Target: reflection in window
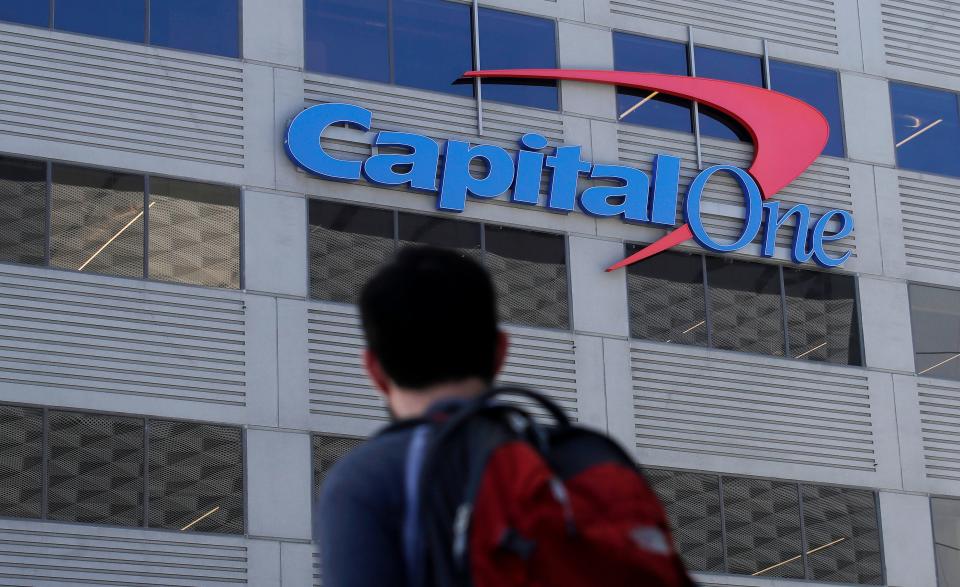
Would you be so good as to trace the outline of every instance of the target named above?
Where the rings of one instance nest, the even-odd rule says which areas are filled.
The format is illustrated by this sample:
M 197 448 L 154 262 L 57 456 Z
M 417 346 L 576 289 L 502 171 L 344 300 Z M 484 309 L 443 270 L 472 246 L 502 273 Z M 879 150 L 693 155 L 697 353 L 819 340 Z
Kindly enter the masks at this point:
M 150 44 L 159 46 L 230 57 L 239 57 L 239 36 L 240 9 L 238 0 L 150 0 Z
M 54 17 L 54 29 L 92 35 L 124 41 L 145 43 L 146 7 L 144 0 L 55 0 Z
M 445 0 L 392 0 L 395 80 L 399 85 L 466 96 L 473 96 L 473 82 L 461 80 L 463 73 L 472 69 L 472 41 L 470 9 L 469 5 L 450 2 Z
M 46 205 L 46 163 L 0 156 L 0 261 L 40 265 L 45 262 Z
M 54 164 L 52 173 L 53 181 L 51 199 L 51 266 L 94 273 L 143 278 L 143 232 L 144 180 L 143 176 L 64 165 Z
M 817 108 L 826 118 L 830 127 L 830 135 L 822 154 L 833 156 L 843 157 L 845 153 L 839 78 L 836 71 L 792 63 L 770 60 L 770 81 L 772 89 L 795 97 Z
M 558 64 L 556 50 L 556 21 L 536 17 L 486 8 L 479 8 L 479 18 L 481 69 L 540 68 L 556 68 Z M 490 79 L 483 81 L 482 95 L 483 99 L 554 110 L 558 109 L 558 87 L 555 81 L 511 81 Z
M 938 586 L 943 587 L 949 587 L 960 583 L 960 499 L 933 497 L 931 501 L 931 510 Z
M 759 87 L 763 87 L 763 74 L 762 61 L 760 57 L 736 53 L 705 47 L 695 47 L 696 76 L 731 81 Z M 744 128 L 730 117 L 714 109 L 702 105 L 699 109 L 700 117 L 700 129 L 703 135 L 724 139 L 748 142 L 752 139 Z
M 680 43 L 656 39 L 618 32 L 614 32 L 614 49 L 615 69 L 619 71 L 648 72 L 678 75 L 688 75 L 687 45 Z M 617 105 L 618 119 L 625 122 L 684 132 L 692 132 L 691 102 L 654 92 L 625 88 L 617 88 Z
M 751 263 L 707 257 L 707 269 L 712 329 L 712 344 L 718 348 L 782 356 L 784 352 L 783 311 L 780 292 L 779 270 L 777 266 Z
M 149 278 L 215 287 L 240 288 L 240 193 L 236 188 L 161 178 L 151 178 L 148 217 L 149 253 L 148 258 Z
M 631 336 L 642 339 L 705 346 L 708 342 L 704 299 L 703 256 L 680 253 L 664 252 L 627 268 L 630 300 Z M 630 246 L 628 250 L 628 255 L 640 247 Z
M 960 380 L 960 291 L 945 288 L 917 285 L 910 285 L 909 290 L 916 371 L 918 375 L 956 380 Z
M 859 320 L 857 314 L 855 283 L 853 277 L 827 273 L 783 268 L 790 350 L 793 357 L 842 364 L 860 364 Z
M 481 224 L 477 223 L 401 212 L 398 215 L 398 237 L 401 245 L 419 244 L 456 249 L 477 262 L 481 262 Z
M 305 4 L 305 65 L 307 70 L 382 82 L 392 82 L 389 59 L 388 0 L 307 0 Z
M 890 88 L 895 147 L 898 166 L 905 169 L 956 176 L 960 176 L 960 159 L 957 149 L 960 144 L 960 117 L 957 97 L 954 93 L 892 82 Z
M 0 0 L 0 21 L 11 22 L 21 24 L 46 27 L 49 26 L 50 16 L 50 5 L 48 1 L 44 0 L 36 1 L 14 0 Z

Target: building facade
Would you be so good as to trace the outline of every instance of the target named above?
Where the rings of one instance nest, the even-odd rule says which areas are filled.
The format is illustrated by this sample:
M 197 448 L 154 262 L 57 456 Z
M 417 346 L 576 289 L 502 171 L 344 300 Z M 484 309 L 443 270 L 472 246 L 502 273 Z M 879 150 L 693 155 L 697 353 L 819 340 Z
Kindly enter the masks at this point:
M 606 431 L 633 451 L 668 508 L 681 552 L 703 586 L 775 587 L 806 582 L 927 587 L 960 583 L 960 5 L 948 0 L 481 0 L 478 5 L 454 0 L 45 0 L 0 3 L 0 541 L 0 577 L 10 585 L 312 585 L 322 581 L 311 541 L 311 499 L 333 461 L 388 421 L 382 402 L 366 383 L 358 358 L 363 345 L 354 304 L 359 284 L 399 247 L 418 242 L 457 248 L 491 269 L 513 346 L 502 380 L 545 390 L 580 422 Z M 776 197 L 786 203 L 851 212 L 855 232 L 825 249 L 850 258 L 836 269 L 791 261 L 787 234 L 777 235 L 773 258 L 761 254 L 761 239 L 732 254 L 709 253 L 691 241 L 623 270 L 603 269 L 663 235 L 664 228 L 523 204 L 521 197 L 471 198 L 459 215 L 437 210 L 437 194 L 367 180 L 333 181 L 305 173 L 284 152 L 287 125 L 308 106 L 341 102 L 363 107 L 374 116 L 369 130 L 332 125 L 321 144 L 342 160 L 366 160 L 379 130 L 502 147 L 515 157 L 526 134 L 529 152 L 579 144 L 583 160 L 650 171 L 655 155 L 679 157 L 682 188 L 702 169 L 719 163 L 747 167 L 755 152 L 744 130 L 716 111 L 654 93 L 579 82 L 508 83 L 457 79 L 475 67 L 644 71 L 725 79 L 791 94 L 821 109 L 832 129 L 824 154 Z M 743 214 L 738 184 L 717 175 L 704 202 L 704 224 L 718 240 L 736 240 Z M 542 203 L 552 181 L 546 172 L 527 197 Z M 581 187 L 610 185 L 581 176 Z

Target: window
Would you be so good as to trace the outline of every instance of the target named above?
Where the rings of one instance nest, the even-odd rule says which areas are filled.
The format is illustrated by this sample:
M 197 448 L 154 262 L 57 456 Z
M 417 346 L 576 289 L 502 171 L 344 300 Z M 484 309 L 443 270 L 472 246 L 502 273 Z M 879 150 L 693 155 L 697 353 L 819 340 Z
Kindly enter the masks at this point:
M 805 579 L 840 583 L 883 584 L 882 560 L 876 498 L 872 491 L 770 480 L 661 469 L 646 469 L 644 473 L 667 510 L 677 548 L 691 571 L 749 575 L 759 577 Z
M 931 502 L 932 523 L 938 585 L 942 587 L 949 587 L 956 584 L 960 577 L 960 499 L 932 497 Z
M 956 380 L 960 380 L 960 320 L 960 291 L 945 288 L 910 284 L 909 291 L 916 371 L 918 375 Z
M 771 60 L 769 64 L 771 89 L 796 97 L 817 108 L 826 118 L 830 127 L 830 136 L 822 154 L 840 157 L 845 156 L 844 134 L 842 120 L 842 111 L 840 94 L 839 77 L 835 71 L 793 63 Z
M 473 22 L 470 4 L 443 0 L 305 0 L 305 66 L 307 70 L 406 86 L 468 97 L 474 96 L 474 82 L 462 78 L 463 73 L 473 68 Z M 553 68 L 557 66 L 555 21 L 487 8 L 480 8 L 478 15 L 482 66 L 487 69 L 506 68 Z M 525 106 L 557 110 L 559 106 L 557 83 L 548 81 L 510 82 L 485 79 L 483 98 Z
M 152 279 L 225 288 L 240 288 L 240 193 L 237 188 L 38 161 L 0 157 L 0 261 L 40 265 L 107 275 Z
M 890 88 L 896 157 L 898 166 L 907 169 L 960 177 L 960 158 L 957 154 L 957 147 L 960 143 L 960 113 L 957 95 L 950 92 L 897 83 L 890 83 Z
M 628 267 L 627 281 L 632 337 L 661 342 L 695 345 L 841 364 L 860 365 L 862 360 L 855 281 L 852 276 L 675 252 L 665 252 Z M 639 246 L 627 245 L 628 254 L 639 250 Z
M 763 71 L 761 58 L 722 50 L 697 46 L 695 50 L 696 76 L 701 77 L 725 80 L 759 87 L 763 86 Z M 700 117 L 700 129 L 703 135 L 730 140 L 751 141 L 749 134 L 741 125 L 730 117 L 714 109 L 701 105 L 699 109 Z
M 137 417 L 8 405 L 0 405 L 0 516 L 32 518 L 133 527 L 165 528 L 184 531 L 242 534 L 244 530 L 242 433 L 240 428 L 200 423 L 143 419 Z
M 240 57 L 240 0 L 0 0 L 0 20 L 125 41 L 229 57 Z
M 315 496 L 319 495 L 322 484 L 333 465 L 351 451 L 361 444 L 363 440 L 358 438 L 340 437 L 335 436 L 313 435 L 312 440 L 313 492 Z
M 510 323 L 538 327 L 564 329 L 569 327 L 569 318 L 565 239 L 559 235 L 453 219 L 311 200 L 309 236 L 311 298 L 354 304 L 361 287 L 395 251 L 398 245 L 427 244 L 455 249 L 483 263 L 490 272 L 497 290 L 501 320 Z
M 621 71 L 649 72 L 679 75 L 689 75 L 689 70 L 686 44 L 650 38 L 618 32 L 613 33 L 615 69 Z M 653 92 L 624 88 L 617 88 L 617 105 L 618 119 L 625 122 L 684 132 L 692 132 L 691 102 Z

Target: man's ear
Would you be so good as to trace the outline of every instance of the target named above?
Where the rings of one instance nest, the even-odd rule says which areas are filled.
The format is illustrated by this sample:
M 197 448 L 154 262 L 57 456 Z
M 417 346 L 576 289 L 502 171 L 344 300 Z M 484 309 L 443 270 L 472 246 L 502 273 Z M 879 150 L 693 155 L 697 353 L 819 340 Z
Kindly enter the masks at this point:
M 365 349 L 363 353 L 363 363 L 369 379 L 373 383 L 374 387 L 380 391 L 383 395 L 388 396 L 390 391 L 390 380 L 383 368 L 379 360 L 373 352 L 369 349 Z
M 496 345 L 494 358 L 495 374 L 499 374 L 502 369 L 505 362 L 508 351 L 509 343 L 509 338 L 507 334 L 501 330 L 497 330 Z

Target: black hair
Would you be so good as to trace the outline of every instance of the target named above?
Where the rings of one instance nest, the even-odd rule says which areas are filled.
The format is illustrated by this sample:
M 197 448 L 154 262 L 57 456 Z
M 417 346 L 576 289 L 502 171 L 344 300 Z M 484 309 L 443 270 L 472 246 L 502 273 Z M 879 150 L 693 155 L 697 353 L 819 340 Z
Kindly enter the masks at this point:
M 496 367 L 497 315 L 494 288 L 488 273 L 475 261 L 456 251 L 432 247 L 418 246 L 404 248 L 365 285 L 360 296 L 359 306 L 367 344 L 393 382 L 402 387 L 419 390 L 436 384 L 478 377 L 489 383 L 494 379 Z

